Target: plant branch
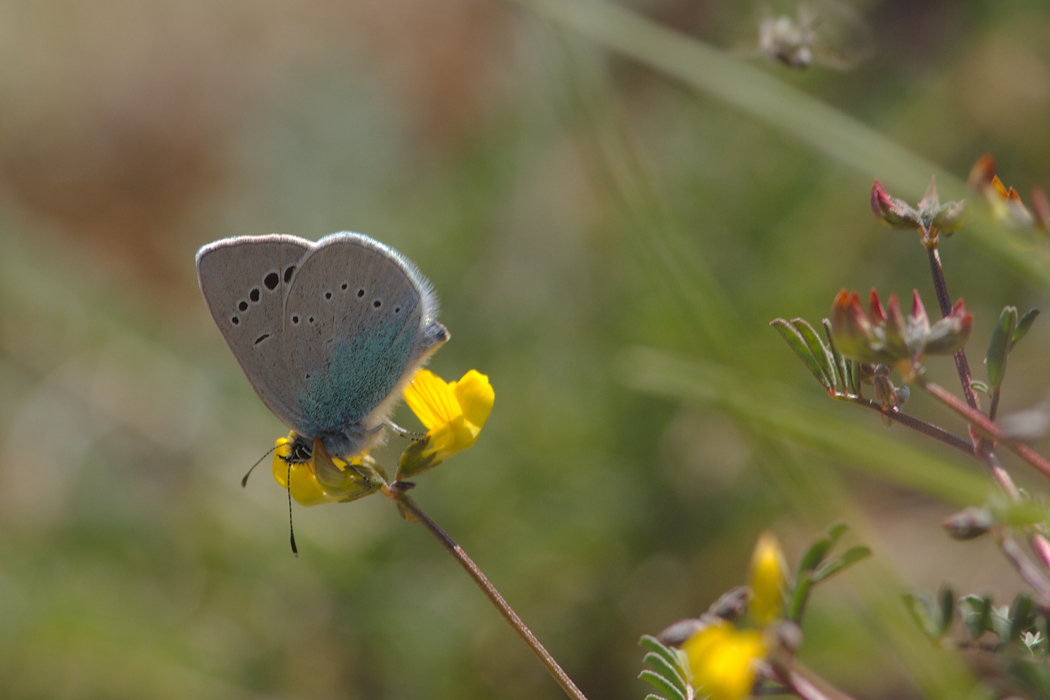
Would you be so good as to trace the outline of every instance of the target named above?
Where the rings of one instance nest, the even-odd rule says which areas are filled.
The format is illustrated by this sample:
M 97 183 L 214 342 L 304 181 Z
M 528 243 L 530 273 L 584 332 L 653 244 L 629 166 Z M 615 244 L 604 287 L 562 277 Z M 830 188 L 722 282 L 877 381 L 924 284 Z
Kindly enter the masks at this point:
M 969 455 L 973 455 L 973 446 L 970 441 L 955 435 L 944 429 L 903 412 L 894 407 L 887 407 L 876 401 L 860 396 L 837 394 L 838 399 L 874 410 L 893 421 L 901 424 Z
M 996 424 L 978 410 L 960 401 L 957 397 L 938 385 L 920 378 L 916 383 L 922 388 L 970 423 L 972 428 L 982 437 L 1003 445 L 1009 450 L 1046 476 L 1050 478 L 1050 462 L 1026 445 L 1014 441 Z M 1000 465 L 997 469 L 1005 474 Z M 978 450 L 976 454 L 981 454 L 984 450 Z
M 934 246 L 926 248 L 936 294 L 942 317 L 947 317 L 951 312 L 952 304 L 939 255 L 938 249 Z M 960 349 L 953 354 L 966 402 L 970 407 L 979 410 L 979 403 L 971 385 L 972 376 L 964 350 Z
M 475 583 L 529 647 L 554 679 L 562 688 L 569 697 L 575 700 L 588 700 L 503 598 L 482 572 L 466 554 L 460 546 L 431 519 L 419 507 L 405 492 L 405 485 L 395 481 L 390 487 L 383 486 L 383 493 L 397 505 L 403 516 L 421 523 L 460 564 Z
M 1037 604 L 1044 611 L 1050 609 L 1050 580 L 1027 555 L 1015 539 L 1003 528 L 995 528 L 997 542 L 1006 557 L 1009 558 L 1020 575 L 1032 588 L 1038 597 Z
M 838 689 L 806 668 L 791 655 L 786 659 L 781 657 L 788 655 L 784 652 L 773 654 L 770 660 L 771 670 L 775 680 L 781 683 L 794 693 L 804 700 L 854 700 L 851 696 Z

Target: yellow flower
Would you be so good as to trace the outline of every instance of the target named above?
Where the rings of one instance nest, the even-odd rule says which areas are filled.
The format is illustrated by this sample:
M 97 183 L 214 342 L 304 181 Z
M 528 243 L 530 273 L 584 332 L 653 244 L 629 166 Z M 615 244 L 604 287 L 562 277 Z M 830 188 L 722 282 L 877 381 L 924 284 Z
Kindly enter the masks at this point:
M 737 630 L 722 619 L 706 627 L 687 640 L 681 647 L 687 657 L 692 678 L 691 683 L 700 696 L 708 695 L 711 700 L 739 700 L 749 695 L 754 685 L 757 672 L 757 664 L 766 656 L 767 650 L 760 632 L 753 630 Z
M 428 430 L 425 440 L 413 444 L 402 454 L 398 472 L 398 479 L 420 474 L 474 444 L 492 409 L 494 401 L 494 392 L 486 376 L 472 369 L 457 382 L 446 382 L 428 370 L 420 369 L 405 390 L 406 403 Z
M 783 613 L 787 568 L 778 540 L 772 532 L 765 531 L 758 538 L 752 557 L 750 569 L 750 584 L 753 595 L 749 605 L 750 618 L 754 624 L 764 627 L 779 619 Z
M 311 457 L 307 462 L 287 462 L 295 436 L 294 432 L 287 437 L 278 439 L 275 446 L 273 464 L 273 476 L 282 488 L 288 489 L 293 499 L 305 507 L 334 502 L 343 502 L 357 499 L 379 490 L 383 483 L 370 459 L 364 455 L 353 458 L 350 462 L 329 456 L 319 440 L 315 440 Z

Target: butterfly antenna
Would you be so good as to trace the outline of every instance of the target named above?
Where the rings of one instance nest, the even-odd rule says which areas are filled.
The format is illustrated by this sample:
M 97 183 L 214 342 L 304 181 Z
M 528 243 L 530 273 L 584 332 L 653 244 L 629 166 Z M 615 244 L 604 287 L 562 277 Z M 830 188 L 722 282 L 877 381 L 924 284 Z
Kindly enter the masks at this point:
M 298 557 L 298 552 L 294 535 L 294 531 L 292 515 L 292 498 L 290 490 L 290 475 L 292 463 L 288 461 L 288 472 L 286 481 L 288 494 L 289 529 L 290 533 L 290 543 L 293 556 Z
M 253 470 L 270 454 L 276 449 L 276 446 L 271 448 L 254 464 L 252 466 L 244 476 L 241 482 L 242 488 L 247 486 L 246 485 L 249 477 Z

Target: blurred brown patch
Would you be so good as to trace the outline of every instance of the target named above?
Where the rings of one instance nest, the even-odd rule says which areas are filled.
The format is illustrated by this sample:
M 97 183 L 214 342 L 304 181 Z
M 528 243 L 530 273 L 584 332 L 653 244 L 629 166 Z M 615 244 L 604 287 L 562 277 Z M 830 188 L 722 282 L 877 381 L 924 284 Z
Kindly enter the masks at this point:
M 201 0 L 157 0 L 141 3 L 25 3 L 0 9 L 0 22 L 9 27 L 10 44 L 0 49 L 0 85 L 6 100 L 0 127 L 0 184 L 7 194 L 43 218 L 54 220 L 70 236 L 88 240 L 108 257 L 137 270 L 147 283 L 159 287 L 186 276 L 176 271 L 185 261 L 172 259 L 170 239 L 181 235 L 198 203 L 219 195 L 232 178 L 227 143 L 263 93 L 296 69 L 297 63 L 339 60 L 347 55 L 371 64 L 409 110 L 423 142 L 445 147 L 459 142 L 477 126 L 492 98 L 497 54 L 506 54 L 510 12 L 487 0 L 454 0 L 436 5 L 418 0 L 284 3 L 270 2 L 212 3 Z

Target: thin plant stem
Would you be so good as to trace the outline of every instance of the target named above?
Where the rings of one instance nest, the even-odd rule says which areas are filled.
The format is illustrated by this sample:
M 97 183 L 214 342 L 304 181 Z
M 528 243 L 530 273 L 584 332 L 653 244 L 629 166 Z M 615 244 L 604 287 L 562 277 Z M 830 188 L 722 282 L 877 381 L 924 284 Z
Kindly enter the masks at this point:
M 955 435 L 944 429 L 915 417 L 902 411 L 895 407 L 887 407 L 876 401 L 859 396 L 840 394 L 835 398 L 874 410 L 893 421 L 903 425 L 969 455 L 973 455 L 973 445 L 970 441 Z
M 1003 553 L 1009 558 L 1020 575 L 1033 589 L 1037 595 L 1037 605 L 1044 611 L 1050 609 L 1050 580 L 1027 555 L 1015 539 L 1004 528 L 996 528 L 996 538 Z
M 1026 445 L 1014 441 L 996 424 L 987 418 L 984 414 L 962 402 L 950 392 L 936 384 L 920 379 L 918 385 L 969 422 L 974 429 L 982 436 L 1002 445 L 1033 467 L 1041 472 L 1046 476 L 1050 478 L 1050 462 Z
M 533 652 L 554 679 L 562 688 L 569 697 L 575 700 L 587 700 L 571 679 L 518 616 L 487 578 L 462 549 L 447 533 L 423 512 L 415 501 L 408 496 L 404 489 L 396 482 L 389 487 L 383 487 L 383 493 L 396 504 L 406 518 L 420 522 L 460 564 L 471 578 Z
M 1012 500 L 1019 501 L 1021 496 L 1012 479 L 995 454 L 993 440 L 1001 443 L 1034 467 L 1050 477 L 1050 463 L 1026 445 L 1014 442 L 1005 436 L 994 422 L 999 403 L 999 387 L 995 387 L 987 419 L 980 411 L 979 403 L 971 385 L 972 377 L 964 349 L 959 349 L 954 356 L 964 395 L 973 419 L 969 418 L 970 422 L 982 428 L 993 427 L 998 435 L 974 434 L 974 455 L 986 465 L 996 480 Z M 952 305 L 937 247 L 933 245 L 926 247 L 937 298 L 943 318 L 950 314 Z M 1030 535 L 1029 543 L 1044 568 L 1050 570 L 1050 540 L 1040 532 Z M 1025 572 L 1004 545 L 1000 537 L 1000 547 L 1024 577 Z M 955 397 L 948 394 L 951 398 L 949 405 L 959 412 L 962 407 Z
M 931 245 L 927 250 L 930 267 L 937 298 L 942 317 L 946 317 L 951 313 L 952 305 L 937 247 Z M 968 360 L 962 348 L 953 354 L 966 402 L 969 406 L 979 411 L 980 405 L 973 391 L 971 384 L 972 375 L 968 365 Z
M 835 687 L 805 667 L 795 659 L 793 655 L 786 659 L 784 653 L 775 653 L 771 659 L 771 669 L 777 681 L 781 683 L 794 693 L 805 700 L 854 700 L 851 696 Z

